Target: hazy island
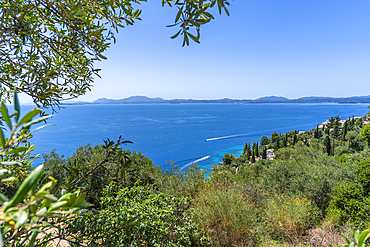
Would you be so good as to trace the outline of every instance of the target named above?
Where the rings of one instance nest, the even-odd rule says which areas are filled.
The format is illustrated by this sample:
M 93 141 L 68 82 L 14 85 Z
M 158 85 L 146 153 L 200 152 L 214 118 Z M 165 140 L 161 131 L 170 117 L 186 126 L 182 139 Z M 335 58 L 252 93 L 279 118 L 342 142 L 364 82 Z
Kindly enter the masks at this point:
M 154 98 L 150 98 L 145 96 L 132 96 L 127 98 L 119 99 L 114 99 L 100 98 L 96 100 L 91 102 L 77 101 L 67 101 L 61 104 L 172 104 L 195 103 L 238 103 L 245 104 L 278 103 L 334 103 L 347 104 L 366 103 L 370 103 L 370 95 L 366 96 L 339 97 L 319 97 L 313 96 L 307 97 L 303 97 L 296 99 L 289 99 L 285 97 L 277 96 L 272 96 L 262 97 L 254 100 L 250 99 L 232 99 L 228 98 L 207 100 L 207 99 L 202 100 L 192 99 L 175 99 L 167 100 L 158 97 Z

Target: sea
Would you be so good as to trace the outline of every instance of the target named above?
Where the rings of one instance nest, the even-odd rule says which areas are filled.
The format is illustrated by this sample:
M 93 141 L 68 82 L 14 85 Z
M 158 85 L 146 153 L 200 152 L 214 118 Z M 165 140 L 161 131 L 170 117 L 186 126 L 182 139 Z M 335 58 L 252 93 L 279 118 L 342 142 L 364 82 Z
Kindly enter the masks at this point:
M 211 170 L 212 166 L 221 162 L 224 154 L 232 154 L 237 157 L 241 155 L 245 143 L 259 142 L 262 136 L 270 137 L 273 132 L 284 133 L 294 130 L 303 131 L 312 129 L 331 117 L 339 115 L 342 120 L 354 116 L 364 116 L 368 111 L 368 104 L 212 104 L 123 104 L 101 105 L 63 105 L 46 124 L 56 124 L 36 131 L 30 143 L 36 146 L 35 152 L 41 155 L 55 149 L 57 153 L 66 157 L 71 156 L 78 147 L 89 143 L 93 145 L 101 144 L 108 138 L 113 141 L 118 140 L 120 135 L 126 140 L 132 141 L 132 144 L 123 145 L 124 149 L 140 152 L 151 159 L 153 163 L 167 170 L 171 167 L 170 163 L 175 162 L 180 169 L 185 169 L 195 163 L 202 169 Z M 23 114 L 34 107 L 28 105 L 23 105 L 21 110 Z M 42 164 L 43 158 L 34 161 L 35 166 Z

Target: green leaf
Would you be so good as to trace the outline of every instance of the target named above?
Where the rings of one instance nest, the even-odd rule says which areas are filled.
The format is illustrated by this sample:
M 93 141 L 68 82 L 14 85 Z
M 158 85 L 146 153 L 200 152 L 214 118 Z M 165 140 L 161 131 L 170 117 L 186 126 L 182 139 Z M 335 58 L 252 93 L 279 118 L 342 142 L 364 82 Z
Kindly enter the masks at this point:
M 77 12 L 82 6 L 82 4 L 81 3 L 77 3 L 71 10 L 72 15 L 73 14 Z
M 186 45 L 184 44 L 189 45 L 189 40 L 187 34 L 187 32 L 184 32 L 184 36 L 183 45 L 181 46 L 185 46 Z
M 45 215 L 47 213 L 47 209 L 48 208 L 44 207 L 35 214 L 38 216 Z
M 173 39 L 177 37 L 178 37 L 178 36 L 181 32 L 181 30 L 179 30 L 175 35 L 170 38 Z
M 348 244 L 352 243 L 351 242 L 348 238 L 349 237 L 346 237 L 343 233 L 342 235 L 345 239 Z
M 46 197 L 45 198 L 51 201 L 57 201 L 58 199 L 54 196 L 49 194 L 44 196 Z
M 168 25 L 165 27 L 173 27 L 179 25 L 179 23 L 175 23 L 175 24 Z
M 189 42 L 188 35 L 185 35 L 184 40 L 185 38 L 186 45 L 189 46 Z
M 14 227 L 18 228 L 24 224 L 27 220 L 28 219 L 28 215 L 25 211 L 21 211 L 17 221 L 16 224 L 16 226 Z
M 5 202 L 9 201 L 8 200 L 6 196 L 4 194 L 0 193 L 0 201 Z
M 3 231 L 0 227 L 0 246 L 4 246 L 4 240 Z
M 20 114 L 20 110 L 19 101 L 16 88 L 14 90 L 14 97 L 13 99 L 14 103 L 15 119 L 15 120 L 17 124 Z
M 12 130 L 12 126 L 11 122 L 9 118 L 8 111 L 4 103 L 2 101 L 1 106 L 1 111 L 2 117 L 7 124 L 10 129 L 11 130 Z
M 15 154 L 21 152 L 23 152 L 27 150 L 27 147 L 18 147 L 16 148 L 15 148 L 11 150 L 8 152 L 6 153 L 9 154 Z
M 76 207 L 76 208 L 83 209 L 87 208 L 93 205 L 94 204 L 92 204 L 88 202 L 85 202 L 81 204 Z
M 42 110 L 40 109 L 33 109 L 24 116 L 23 116 L 18 125 L 20 125 L 24 123 L 28 122 L 34 117 L 38 114 L 42 112 Z
M 38 208 L 38 205 L 37 204 L 34 204 L 30 205 L 31 214 L 32 213 L 36 213 Z
M 85 13 L 86 10 L 83 9 L 79 11 L 74 15 L 78 16 L 83 15 L 81 14 Z
M 2 128 L 0 128 L 0 141 L 3 148 L 4 150 L 5 148 L 5 140 Z
M 11 177 L 0 180 L 3 182 L 11 182 L 17 179 L 17 178 L 13 176 Z
M 193 35 L 190 33 L 188 33 L 188 34 L 192 40 L 196 42 L 196 43 L 200 43 L 198 39 Z
M 34 228 L 30 230 L 31 232 L 44 233 L 44 231 L 41 231 L 43 230 L 36 228 Z M 52 226 L 54 225 L 49 225 Z
M 68 193 L 67 190 L 63 189 L 62 188 L 61 195 L 62 196 L 63 196 L 67 194 Z
M 78 206 L 85 200 L 86 194 L 87 193 L 84 193 L 80 194 L 73 205 L 74 206 Z
M 356 230 L 354 234 L 354 238 L 356 242 L 358 242 L 359 234 L 360 236 L 360 231 L 358 230 Z
M 228 16 L 230 15 L 229 12 L 225 6 L 223 7 L 225 11 Z
M 221 8 L 224 7 L 223 0 L 217 0 L 217 1 L 219 12 L 220 15 L 222 10 Z
M 179 10 L 177 14 L 175 19 L 175 23 L 179 22 L 178 21 L 181 16 L 182 10 L 183 7 L 182 7 L 180 8 L 179 9 Z
M 48 211 L 49 212 L 59 209 L 68 204 L 68 201 L 62 201 L 54 203 L 50 206 L 50 207 Z
M 0 162 L 0 165 L 9 166 L 23 166 L 23 164 L 19 162 L 15 161 L 3 161 L 5 162 Z
M 36 167 L 34 171 L 23 181 L 16 193 L 13 197 L 9 202 L 3 204 L 4 208 L 4 213 L 8 209 L 15 206 L 17 204 L 25 199 L 29 191 L 33 189 L 36 186 L 39 179 L 42 174 L 43 169 L 43 165 L 39 165 L 41 166 Z
M 358 246 L 360 247 L 364 246 L 363 245 L 370 236 L 369 231 L 370 230 L 364 230 L 358 237 L 358 239 L 356 239 L 357 241 Z
M 106 60 L 108 59 L 104 56 L 100 54 L 98 54 L 98 58 L 99 57 L 103 59 Z
M 34 245 L 34 241 L 35 242 L 37 237 L 39 233 L 37 232 L 33 232 L 31 239 L 29 241 L 28 245 L 26 246 L 31 247 Z
M 31 121 L 24 124 L 23 128 L 26 129 L 28 128 L 32 125 L 38 123 L 47 119 L 53 116 L 51 115 L 47 115 L 49 116 L 45 116 Z

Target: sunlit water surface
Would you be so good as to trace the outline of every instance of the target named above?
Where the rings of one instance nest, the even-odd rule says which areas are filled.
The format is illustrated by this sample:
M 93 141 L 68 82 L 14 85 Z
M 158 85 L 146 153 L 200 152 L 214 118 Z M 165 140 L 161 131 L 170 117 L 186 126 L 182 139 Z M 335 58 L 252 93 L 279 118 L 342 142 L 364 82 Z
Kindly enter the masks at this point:
M 293 130 L 309 130 L 332 116 L 339 115 L 342 119 L 346 119 L 350 116 L 362 116 L 368 112 L 367 104 L 149 104 L 147 105 L 73 105 L 63 106 L 48 123 L 58 125 L 41 129 L 35 133 L 31 143 L 37 146 L 36 152 L 41 154 L 56 149 L 57 153 L 69 156 L 79 147 L 88 143 L 95 144 L 101 144 L 106 139 L 117 140 L 120 135 L 134 143 L 125 146 L 125 148 L 141 152 L 153 160 L 154 164 L 160 165 L 165 169 L 169 168 L 167 161 L 173 161 L 184 168 L 196 161 L 201 168 L 209 170 L 213 164 L 220 162 L 225 153 L 231 153 L 239 157 L 246 142 L 258 142 L 263 135 L 270 136 L 273 131 L 284 133 Z M 22 108 L 23 114 L 33 107 L 25 104 Z M 37 164 L 43 163 L 41 158 L 34 163 Z

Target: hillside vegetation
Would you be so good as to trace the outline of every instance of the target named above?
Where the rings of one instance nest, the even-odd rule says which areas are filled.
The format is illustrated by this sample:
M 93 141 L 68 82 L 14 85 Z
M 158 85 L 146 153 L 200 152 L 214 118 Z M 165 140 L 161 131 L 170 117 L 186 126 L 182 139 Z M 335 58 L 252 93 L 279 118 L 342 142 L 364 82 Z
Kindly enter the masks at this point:
M 103 145 L 92 146 L 88 144 L 77 149 L 71 157 L 61 156 L 54 151 L 43 155 L 43 173 L 17 203 L 21 203 L 10 211 L 8 198 L 16 198 L 23 186 L 34 173 L 30 165 L 34 157 L 25 149 L 8 152 L 6 157 L 11 160 L 16 158 L 27 165 L 22 164 L 17 168 L 10 168 L 11 173 L 2 172 L 7 179 L 2 181 L 1 186 L 3 205 L 10 212 L 2 232 L 6 237 L 4 244 L 23 246 L 29 242 L 23 240 L 37 229 L 32 246 L 46 246 L 51 243 L 51 239 L 59 239 L 60 246 L 259 246 L 323 246 L 345 244 L 346 240 L 341 234 L 351 237 L 356 229 L 367 229 L 370 224 L 369 196 L 370 192 L 370 172 L 369 125 L 365 125 L 368 116 L 341 121 L 338 116 L 329 119 L 326 126 L 303 132 L 274 133 L 269 137 L 264 136 L 259 143 L 246 143 L 243 155 L 237 158 L 230 154 L 225 155 L 223 165 L 214 166 L 209 174 L 196 166 L 181 171 L 173 162 L 172 169 L 164 171 L 141 153 L 123 149 L 123 145 L 129 142 L 120 137 L 117 142 L 106 140 Z M 68 214 L 63 217 L 57 213 L 61 210 Z M 22 221 L 22 214 L 27 214 L 28 220 Z M 36 222 L 43 222 L 36 228 L 31 226 Z M 43 200 L 41 204 L 29 203 Z M 46 188 L 46 180 L 51 181 Z

